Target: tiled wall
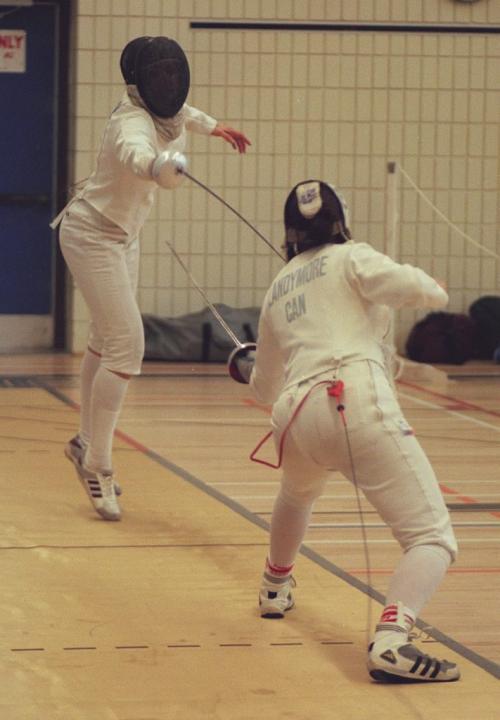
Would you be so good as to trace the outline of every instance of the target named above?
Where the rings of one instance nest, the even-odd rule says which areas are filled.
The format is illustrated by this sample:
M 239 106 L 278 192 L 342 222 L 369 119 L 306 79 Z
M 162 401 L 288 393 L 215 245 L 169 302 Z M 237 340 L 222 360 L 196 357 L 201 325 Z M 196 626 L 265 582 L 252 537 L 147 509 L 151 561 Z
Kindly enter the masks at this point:
M 106 117 L 123 90 L 118 65 L 121 47 L 133 36 L 166 34 L 176 38 L 188 54 L 193 75 L 189 103 L 244 131 L 253 141 L 248 155 L 240 157 L 219 139 L 191 135 L 187 151 L 191 172 L 235 206 L 278 247 L 282 241 L 282 206 L 288 190 L 295 182 L 313 176 L 329 180 L 341 188 L 349 203 L 355 237 L 384 250 L 388 226 L 387 161 L 397 160 L 436 205 L 465 232 L 499 254 L 499 117 L 500 37 L 496 35 L 379 32 L 190 30 L 190 20 L 257 20 L 500 24 L 500 0 L 465 3 L 450 0 L 143 0 L 79 0 L 75 36 L 74 179 L 85 177 L 92 169 Z M 179 315 L 200 309 L 203 302 L 169 252 L 163 238 L 173 242 L 212 301 L 239 307 L 260 305 L 263 294 L 281 261 L 243 224 L 200 188 L 187 181 L 175 192 L 162 191 L 143 232 L 139 300 L 142 311 L 163 316 Z M 399 260 L 415 263 L 448 282 L 452 311 L 463 311 L 478 295 L 500 292 L 500 264 L 451 231 L 400 177 L 397 199 L 399 218 L 397 252 Z M 73 350 L 84 349 L 86 329 L 86 308 L 76 292 L 72 320 Z M 417 315 L 412 311 L 399 312 L 397 337 L 400 348 Z

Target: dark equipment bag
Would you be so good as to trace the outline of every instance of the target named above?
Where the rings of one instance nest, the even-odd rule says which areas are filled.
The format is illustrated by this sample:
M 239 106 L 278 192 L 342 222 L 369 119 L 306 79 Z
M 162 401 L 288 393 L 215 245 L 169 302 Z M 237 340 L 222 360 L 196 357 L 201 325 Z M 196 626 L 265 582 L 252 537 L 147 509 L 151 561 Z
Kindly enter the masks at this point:
M 500 296 L 483 296 L 472 303 L 469 309 L 469 313 L 476 325 L 478 334 L 479 352 L 480 359 L 493 359 L 493 355 L 495 351 L 500 345 Z
M 236 346 L 209 309 L 205 308 L 201 311 L 174 318 L 162 318 L 147 314 L 142 315 L 145 335 L 145 360 L 158 360 L 181 362 L 226 362 L 230 353 Z M 239 340 L 243 343 L 256 341 L 260 308 L 235 309 L 223 304 L 216 304 L 215 307 L 224 320 Z
M 475 321 L 465 314 L 459 314 L 444 312 L 432 312 L 415 324 L 408 337 L 406 344 L 406 352 L 409 359 L 423 363 L 460 364 L 479 356 L 479 342 L 477 329 Z

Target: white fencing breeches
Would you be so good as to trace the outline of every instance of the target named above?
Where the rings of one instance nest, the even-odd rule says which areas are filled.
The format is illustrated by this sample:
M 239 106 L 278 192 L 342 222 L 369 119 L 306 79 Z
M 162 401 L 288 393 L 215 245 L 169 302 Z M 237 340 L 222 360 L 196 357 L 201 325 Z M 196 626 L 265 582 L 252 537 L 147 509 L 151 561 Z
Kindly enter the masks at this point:
M 440 545 L 448 551 L 452 559 L 456 557 L 457 547 L 448 512 L 431 465 L 405 419 L 383 368 L 372 361 L 361 361 L 340 368 L 336 377 L 344 381 L 343 403 L 354 463 L 357 485 L 391 529 L 404 551 L 418 545 Z M 352 481 L 353 475 L 344 429 L 335 398 L 328 396 L 325 384 L 313 390 L 289 428 L 284 442 L 282 492 L 289 503 L 304 507 L 320 495 L 331 470 L 337 470 Z M 300 400 L 316 382 L 330 378 L 324 375 L 309 380 L 284 393 L 273 407 L 274 440 L 276 444 Z
M 139 243 L 137 238 L 130 239 L 124 231 L 83 200 L 78 200 L 71 205 L 65 214 L 60 226 L 60 242 L 62 253 L 90 311 L 91 319 L 88 345 L 94 351 L 102 355 L 102 365 L 109 370 L 132 375 L 139 374 L 144 353 L 144 332 L 142 320 L 135 296 L 137 287 L 139 267 Z

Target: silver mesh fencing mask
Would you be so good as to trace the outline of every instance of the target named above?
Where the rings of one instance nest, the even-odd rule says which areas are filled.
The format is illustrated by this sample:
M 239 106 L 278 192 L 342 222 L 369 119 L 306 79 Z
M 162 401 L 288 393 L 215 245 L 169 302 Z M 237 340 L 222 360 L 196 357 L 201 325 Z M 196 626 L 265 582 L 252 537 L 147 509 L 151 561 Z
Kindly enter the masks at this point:
M 179 44 L 170 38 L 160 36 L 150 39 L 139 47 L 135 62 L 135 83 L 142 100 L 150 112 L 161 118 L 170 118 L 175 116 L 181 109 L 187 97 L 190 85 L 190 72 L 187 58 Z
M 342 244 L 351 238 L 349 226 L 349 212 L 343 196 L 332 186 L 319 180 L 306 180 L 295 186 L 289 194 L 286 201 L 284 211 L 285 237 L 285 249 L 289 260 L 297 254 L 314 247 L 329 243 Z

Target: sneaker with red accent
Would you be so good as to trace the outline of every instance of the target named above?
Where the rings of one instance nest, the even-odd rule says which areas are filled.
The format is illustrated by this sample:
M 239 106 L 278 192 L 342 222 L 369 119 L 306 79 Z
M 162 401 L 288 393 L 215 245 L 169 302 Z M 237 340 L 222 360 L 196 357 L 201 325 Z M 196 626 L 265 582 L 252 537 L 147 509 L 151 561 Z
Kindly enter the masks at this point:
M 405 637 L 398 638 L 396 632 L 393 637 L 387 637 L 375 643 L 371 643 L 369 648 L 367 665 L 370 676 L 376 681 L 390 683 L 446 682 L 455 681 L 460 678 L 460 672 L 456 664 L 448 661 L 435 658 L 424 653 Z
M 77 472 L 78 478 L 81 482 L 81 468 L 83 463 L 83 459 L 87 448 L 87 446 L 79 435 L 75 435 L 66 445 L 64 451 L 65 455 L 69 461 L 73 463 Z M 114 487 L 116 496 L 120 496 L 122 492 L 121 486 L 114 479 Z
M 294 607 L 294 601 L 291 589 L 295 587 L 296 583 L 292 575 L 283 582 L 275 583 L 270 582 L 263 578 L 259 594 L 259 602 L 260 614 L 262 618 L 271 619 L 279 619 L 283 618 L 285 613 Z

